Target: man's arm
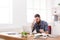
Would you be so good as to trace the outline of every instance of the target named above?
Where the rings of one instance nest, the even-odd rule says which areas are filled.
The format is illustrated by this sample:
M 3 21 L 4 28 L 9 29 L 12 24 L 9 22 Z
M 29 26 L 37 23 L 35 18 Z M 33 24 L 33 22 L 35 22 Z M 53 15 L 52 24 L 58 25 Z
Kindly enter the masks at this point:
M 35 26 L 34 28 L 35 22 L 37 20 L 34 19 L 31 26 L 32 28 L 32 33 L 35 29 Z
M 32 32 L 35 30 L 34 23 L 32 23 Z

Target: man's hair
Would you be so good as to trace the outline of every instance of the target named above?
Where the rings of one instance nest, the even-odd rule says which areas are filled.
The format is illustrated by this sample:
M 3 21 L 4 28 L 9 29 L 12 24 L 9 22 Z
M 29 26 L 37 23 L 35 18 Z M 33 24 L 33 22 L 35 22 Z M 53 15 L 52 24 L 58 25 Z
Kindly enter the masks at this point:
M 35 17 L 40 17 L 40 15 L 39 14 L 35 14 L 34 18 Z

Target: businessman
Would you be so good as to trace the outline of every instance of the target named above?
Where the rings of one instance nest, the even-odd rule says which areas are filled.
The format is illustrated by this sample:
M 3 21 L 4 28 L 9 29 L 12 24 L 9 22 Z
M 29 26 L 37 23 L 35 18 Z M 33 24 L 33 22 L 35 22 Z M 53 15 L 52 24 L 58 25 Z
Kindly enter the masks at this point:
M 48 31 L 48 23 L 44 21 L 41 20 L 41 18 L 39 14 L 37 14 L 33 17 L 35 18 L 32 24 L 32 33 L 35 29 L 37 33 L 48 33 L 46 34 L 50 33 Z

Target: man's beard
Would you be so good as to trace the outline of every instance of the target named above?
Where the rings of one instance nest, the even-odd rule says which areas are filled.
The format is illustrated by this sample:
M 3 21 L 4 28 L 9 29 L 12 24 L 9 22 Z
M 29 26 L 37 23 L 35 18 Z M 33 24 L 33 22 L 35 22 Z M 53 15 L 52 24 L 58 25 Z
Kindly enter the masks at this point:
M 39 21 L 40 22 L 35 22 L 38 24 L 41 22 Z

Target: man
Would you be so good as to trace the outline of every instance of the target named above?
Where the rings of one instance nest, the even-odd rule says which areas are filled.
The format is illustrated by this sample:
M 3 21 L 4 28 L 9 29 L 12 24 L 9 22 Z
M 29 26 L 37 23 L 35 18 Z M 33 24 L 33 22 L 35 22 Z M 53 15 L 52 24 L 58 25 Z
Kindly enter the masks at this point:
M 32 33 L 36 28 L 36 32 L 39 33 L 48 33 L 48 26 L 47 22 L 41 20 L 40 16 L 41 15 L 37 14 L 33 17 L 35 17 L 35 19 L 33 23 L 32 24 Z

